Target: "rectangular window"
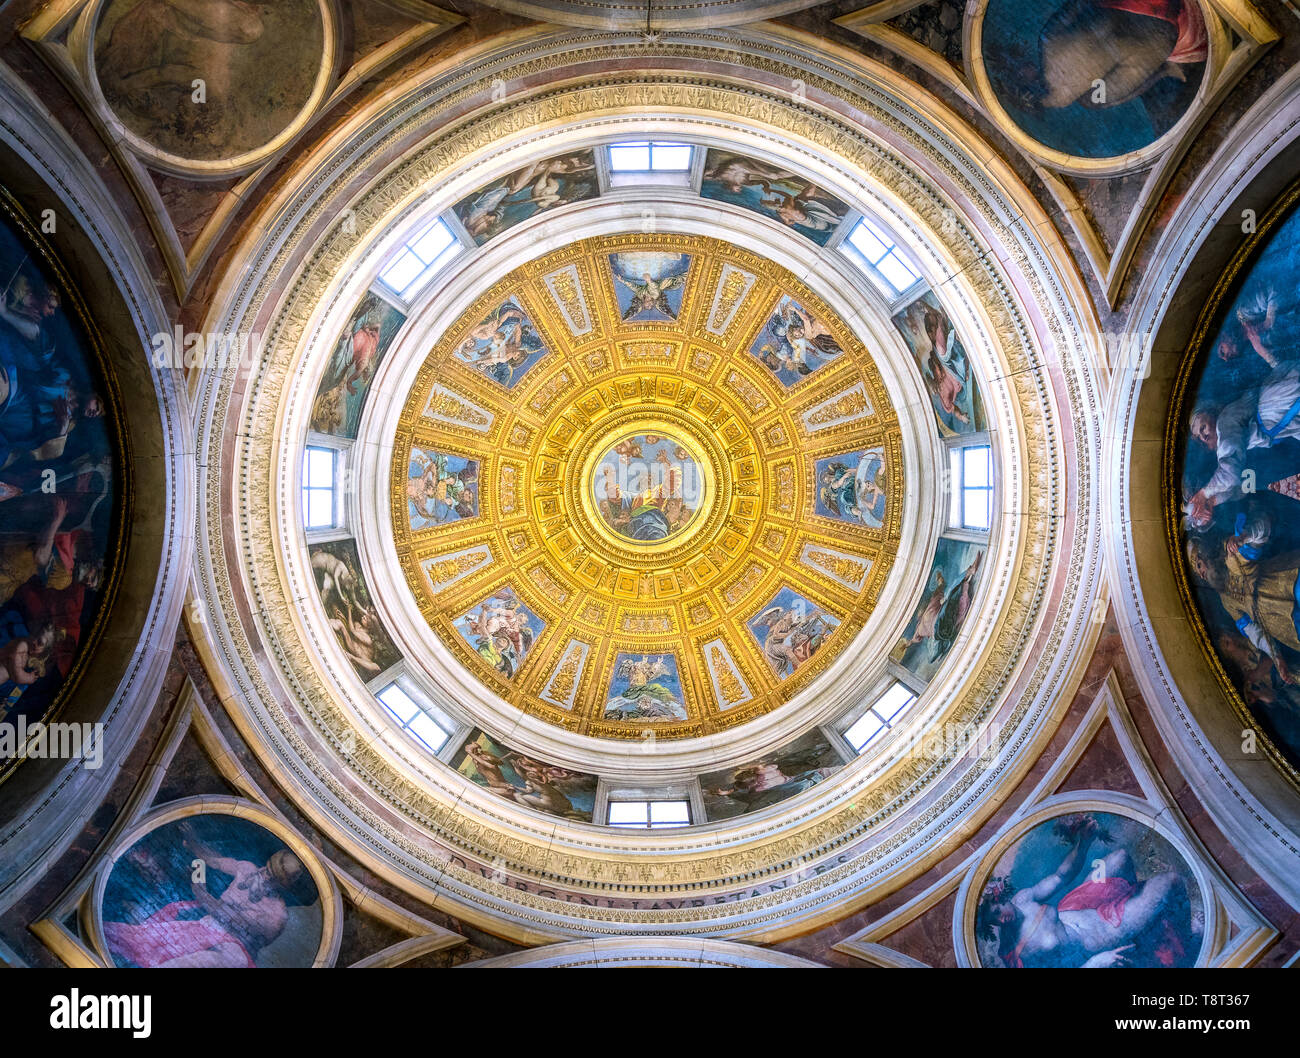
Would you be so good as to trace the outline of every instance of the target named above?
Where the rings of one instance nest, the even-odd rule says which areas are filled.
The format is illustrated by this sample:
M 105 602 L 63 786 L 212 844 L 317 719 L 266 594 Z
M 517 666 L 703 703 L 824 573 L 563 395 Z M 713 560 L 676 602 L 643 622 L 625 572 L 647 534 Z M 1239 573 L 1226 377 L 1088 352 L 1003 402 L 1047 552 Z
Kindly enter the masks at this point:
M 459 242 L 445 222 L 439 218 L 406 243 L 380 272 L 380 278 L 388 288 L 404 298 L 413 293 L 461 249 Z
M 856 753 L 861 753 L 877 738 L 886 732 L 912 703 L 916 701 L 917 695 L 899 682 L 895 682 L 844 732 L 844 736 Z
M 991 445 L 973 445 L 951 448 L 950 453 L 950 473 L 951 483 L 949 520 L 953 528 L 988 531 L 991 527 L 993 511 L 993 478 Z
M 651 170 L 651 145 L 647 143 L 628 143 L 609 146 L 609 163 L 611 172 L 643 172 Z
M 611 800 L 608 804 L 607 823 L 615 827 L 649 829 L 664 829 L 688 826 L 691 822 L 689 801 L 683 800 L 630 801 L 622 800 Z
M 687 144 L 642 141 L 609 145 L 608 151 L 610 173 L 657 172 L 674 172 L 683 173 L 690 170 L 693 160 L 693 147 Z
M 377 693 L 377 697 L 403 730 L 408 731 L 432 753 L 436 754 L 445 746 L 451 735 L 430 717 L 396 682 L 389 684 Z
M 454 237 L 445 223 L 439 220 L 418 238 L 409 244 L 411 252 L 427 265 L 436 261 L 455 241 Z
M 870 708 L 844 732 L 844 736 L 855 751 L 860 753 L 885 727 L 884 721 L 879 718 L 872 710 Z
M 851 230 L 848 236 L 848 241 L 873 265 L 888 255 L 894 245 L 877 234 L 876 229 L 864 220 L 860 220 Z
M 920 278 L 919 274 L 904 258 L 891 238 L 879 227 L 865 218 L 861 218 L 848 233 L 846 241 L 871 267 L 873 275 L 890 294 L 895 296 L 908 288 Z
M 307 446 L 304 454 L 302 484 L 302 502 L 305 528 L 309 530 L 332 528 L 337 524 L 337 513 L 335 489 L 337 454 L 333 449 L 315 446 Z

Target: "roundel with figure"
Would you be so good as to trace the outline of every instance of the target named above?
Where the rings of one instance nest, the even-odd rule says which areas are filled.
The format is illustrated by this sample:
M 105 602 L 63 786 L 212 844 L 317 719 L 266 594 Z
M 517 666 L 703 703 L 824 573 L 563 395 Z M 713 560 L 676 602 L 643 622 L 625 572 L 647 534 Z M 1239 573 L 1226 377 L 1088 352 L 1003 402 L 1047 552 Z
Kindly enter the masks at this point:
M 1205 909 L 1198 883 L 1187 861 L 1168 839 L 1143 822 L 1117 813 L 1084 811 L 1044 820 L 1020 835 L 997 859 L 981 889 L 975 915 L 975 936 L 979 962 L 986 967 L 1020 968 L 1031 967 L 1190 967 L 1196 963 L 1204 935 Z
M 1124 158 L 1154 145 L 1180 123 L 1194 105 L 1205 78 L 1212 41 L 1198 0 L 989 0 L 977 19 L 979 76 L 996 107 L 1004 112 L 1013 132 L 1028 138 L 1030 145 L 1055 153 L 1059 161 L 1082 164 Z
M 676 536 L 691 523 L 704 501 L 701 467 L 684 442 L 673 434 L 631 433 L 604 450 L 592 475 L 592 496 L 606 526 L 621 538 L 638 543 L 649 543 L 668 540 Z

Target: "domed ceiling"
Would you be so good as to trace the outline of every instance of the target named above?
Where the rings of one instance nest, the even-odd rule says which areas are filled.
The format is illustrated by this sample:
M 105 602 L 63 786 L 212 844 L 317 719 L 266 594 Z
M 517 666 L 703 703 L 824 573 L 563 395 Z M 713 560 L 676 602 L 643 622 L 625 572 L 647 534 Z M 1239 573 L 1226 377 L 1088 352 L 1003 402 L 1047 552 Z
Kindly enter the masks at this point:
M 0 474 L 8 585 L 0 727 L 37 717 L 95 742 L 0 775 L 0 962 L 430 964 L 463 939 L 466 960 L 546 945 L 536 961 L 714 965 L 792 958 L 899 965 L 1222 965 L 1294 962 L 1300 936 L 1296 606 L 1300 374 L 1286 349 L 1300 329 L 1286 282 L 1300 261 L 1295 182 L 1296 39 L 1251 0 L 1073 5 L 1056 0 L 820 4 L 802 0 L 286 0 L 274 5 L 227 0 L 27 0 L 0 15 L 7 186 L 49 237 L 11 219 L 7 421 L 13 454 Z M 195 836 L 223 857 L 280 867 L 284 932 L 247 948 L 195 927 L 193 951 L 149 944 L 191 880 Z M 1045 917 L 1124 902 L 1121 939 L 1036 937 L 1013 912 L 1054 877 Z M 59 392 L 33 402 L 22 371 L 49 361 Z M 1110 887 L 1084 879 L 1104 859 Z
M 394 443 L 391 478 L 395 548 L 428 626 L 474 675 L 514 706 L 563 727 L 606 738 L 639 738 L 650 723 L 658 737 L 690 737 L 735 725 L 779 707 L 844 650 L 869 615 L 898 550 L 902 481 L 900 426 L 870 353 L 824 303 L 789 273 L 755 254 L 704 237 L 633 235 L 587 239 L 516 269 L 484 294 L 438 341 L 405 401 Z
M 341 219 L 324 237 L 293 242 L 304 263 L 286 293 L 240 299 L 268 339 L 257 379 L 222 406 L 246 439 L 208 511 L 230 510 L 230 550 L 211 549 L 221 596 L 251 592 L 249 654 L 230 640 L 249 717 L 286 758 L 284 774 L 365 830 L 375 863 L 416 887 L 451 891 L 472 916 L 483 893 L 530 930 L 587 930 L 579 920 L 629 917 L 661 932 L 741 916 L 765 930 L 773 901 L 805 900 L 812 918 L 838 902 L 865 855 L 892 873 L 936 822 L 989 797 L 1044 711 L 1066 669 L 1054 637 L 1077 635 L 1076 597 L 1088 578 L 1051 570 L 1073 527 L 1050 375 L 1037 369 L 1037 322 L 1064 312 L 1046 289 L 1028 317 L 990 254 L 910 162 L 867 167 L 865 151 L 827 133 L 825 162 L 812 154 L 805 111 L 788 115 L 804 138 L 781 149 L 742 129 L 753 90 L 710 87 L 707 130 L 670 98 L 650 131 L 603 82 L 525 104 L 510 127 L 471 128 L 408 155 L 359 197 L 341 185 L 306 212 Z M 690 166 L 660 184 L 615 179 L 613 150 L 646 137 L 690 148 Z M 682 808 L 675 835 L 654 834 L 652 848 L 614 815 L 638 801 Z M 979 479 L 946 492 L 947 473 L 970 464 Z M 764 121 L 791 104 L 784 90 L 764 100 Z M 572 107 L 581 118 L 561 129 L 549 114 Z M 664 912 L 662 893 L 691 889 Z

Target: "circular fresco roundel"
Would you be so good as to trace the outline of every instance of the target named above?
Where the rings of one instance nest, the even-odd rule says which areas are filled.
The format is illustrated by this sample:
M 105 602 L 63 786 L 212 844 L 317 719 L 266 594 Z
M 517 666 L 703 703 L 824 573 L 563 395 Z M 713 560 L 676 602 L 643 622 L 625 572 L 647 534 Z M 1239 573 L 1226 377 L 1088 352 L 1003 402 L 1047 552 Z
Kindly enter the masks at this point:
M 1169 499 L 1183 553 L 1176 560 L 1197 619 L 1199 638 L 1241 714 L 1263 732 L 1265 745 L 1292 780 L 1300 784 L 1300 361 L 1296 353 L 1300 332 L 1300 299 L 1295 281 L 1300 269 L 1300 193 L 1292 191 L 1290 213 L 1276 223 L 1244 270 L 1229 269 L 1219 308 L 1192 364 L 1176 438 L 1181 452 L 1180 480 Z
M 621 540 L 648 545 L 679 539 L 709 498 L 704 482 L 703 462 L 682 432 L 668 428 L 659 433 L 652 429 L 621 433 L 615 443 L 595 449 L 599 458 L 585 479 L 589 481 L 599 524 Z
M 999 856 L 979 889 L 974 910 L 975 949 L 981 966 L 1001 968 L 1064 967 L 1068 968 L 1187 967 L 1194 965 L 1204 941 L 1206 908 L 1200 887 L 1188 862 L 1169 840 L 1147 824 L 1119 813 L 1085 810 L 1047 819 L 1022 832 Z
M 997 104 L 1016 128 L 1041 148 L 1079 162 L 1118 158 L 1143 150 L 1162 139 L 1192 107 L 1206 73 L 1211 37 L 1198 0 L 1101 0 L 1081 4 L 1078 0 L 988 0 L 978 20 L 980 72 Z
M 95 75 L 107 106 L 128 131 L 152 148 L 173 158 L 202 163 L 237 158 L 265 148 L 297 121 L 322 92 L 328 27 L 320 0 L 279 0 L 275 3 L 251 3 L 244 0 L 107 0 L 97 17 L 92 48 Z
M 780 707 L 849 645 L 871 611 L 898 549 L 903 481 L 899 423 L 869 352 L 818 298 L 774 263 L 711 238 L 636 234 L 586 240 L 517 269 L 485 294 L 444 335 L 421 369 L 399 417 L 391 479 L 395 547 L 423 618 L 460 663 L 510 704 L 568 729 L 606 738 L 689 737 L 735 725 Z
M 164 820 L 141 835 L 112 862 L 103 889 L 98 915 L 107 954 L 118 968 L 250 968 L 309 967 L 318 960 L 325 936 L 325 899 L 308 863 L 281 838 L 257 822 L 225 811 L 198 812 Z

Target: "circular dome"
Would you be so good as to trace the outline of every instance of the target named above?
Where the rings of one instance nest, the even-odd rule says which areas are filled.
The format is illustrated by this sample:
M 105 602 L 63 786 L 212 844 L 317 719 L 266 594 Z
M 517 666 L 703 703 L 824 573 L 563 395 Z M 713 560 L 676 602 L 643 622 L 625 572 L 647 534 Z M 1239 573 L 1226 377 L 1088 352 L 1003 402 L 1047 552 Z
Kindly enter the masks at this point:
M 917 160 L 824 112 L 819 117 L 748 76 L 705 85 L 629 78 L 630 110 L 615 69 L 540 97 L 511 95 L 500 121 L 460 123 L 435 142 L 420 139 L 441 110 L 404 111 L 382 173 L 364 153 L 284 210 L 308 227 L 273 225 L 275 264 L 248 268 L 224 305 L 268 336 L 257 371 L 212 388 L 213 412 L 238 425 L 239 446 L 207 465 L 211 501 L 204 540 L 217 540 L 210 597 L 233 600 L 242 617 L 210 626 L 260 753 L 322 813 L 334 841 L 364 846 L 367 865 L 417 892 L 435 891 L 469 918 L 528 934 L 607 932 L 614 920 L 654 934 L 767 931 L 782 907 L 793 931 L 918 869 L 996 806 L 1001 782 L 1051 730 L 1057 693 L 1079 677 L 1065 646 L 1093 633 L 1091 544 L 1077 536 L 1092 479 L 1072 477 L 1069 455 L 1091 425 L 1085 352 L 1071 336 L 1072 290 L 1039 282 L 1037 227 L 1005 224 L 1017 213 L 958 147 Z M 673 433 L 697 465 L 718 468 L 675 536 L 643 544 L 610 531 L 588 472 L 630 436 Z M 720 710 L 704 647 L 685 607 L 691 584 L 654 573 L 676 549 L 717 562 L 703 547 L 751 477 L 757 480 L 750 553 L 764 580 L 708 618 L 732 631 L 718 655 L 755 700 Z M 767 181 L 776 166 L 842 204 L 839 240 L 732 200 L 704 179 L 713 152 L 750 156 Z M 489 204 L 539 162 L 571 174 L 578 151 L 592 152 L 566 201 L 477 238 L 462 204 Z M 839 621 L 808 660 L 781 677 L 752 626 L 788 588 Z M 604 146 L 646 138 L 697 147 L 695 174 L 676 186 L 604 185 Z M 754 343 L 787 295 L 821 323 L 844 352 L 764 361 Z M 633 679 L 669 683 L 656 669 L 671 650 L 686 669 L 685 720 L 605 716 Z M 897 547 L 843 506 L 857 499 L 868 417 L 899 436 L 884 452 L 885 516 Z M 942 485 L 958 451 L 986 467 L 985 529 L 960 528 Z M 624 830 L 607 810 L 626 797 L 690 801 L 689 825 L 665 832 Z M 630 618 L 677 613 L 677 636 L 605 623 L 584 631 L 577 608 L 600 589 Z M 869 219 L 915 269 L 889 289 L 849 236 Z M 709 334 L 725 265 L 755 277 L 725 335 Z M 611 255 L 690 256 L 683 286 L 633 266 L 615 281 Z M 804 558 L 806 537 L 826 531 L 818 550 L 874 562 L 861 584 Z M 411 526 L 411 451 L 416 437 L 447 462 L 414 482 L 421 528 Z M 953 211 L 930 163 L 992 196 Z M 316 455 L 337 484 L 332 517 L 310 515 Z M 958 349 L 981 398 L 963 406 L 945 374 Z M 580 580 L 582 553 L 635 575 L 619 584 Z M 846 463 L 826 480 L 842 518 L 818 512 L 820 461 Z M 464 248 L 438 265 L 413 248 L 437 252 L 436 219 Z M 561 605 L 530 575 L 535 569 L 579 588 Z M 1070 369 L 1042 370 L 1047 324 Z M 728 384 L 733 373 L 770 405 L 754 413 Z M 763 514 L 782 497 L 781 464 L 790 464 L 790 513 Z M 374 366 L 364 407 L 348 383 L 366 363 Z M 635 358 L 658 329 L 669 361 Z M 731 446 L 753 443 L 755 471 L 738 471 Z M 522 657 L 509 676 L 477 647 Z M 694 397 L 701 392 L 731 417 L 712 423 Z M 736 54 L 707 38 L 699 51 L 727 64 Z M 429 283 L 413 286 L 410 255 L 427 264 Z M 563 688 L 573 672 L 573 709 L 547 697 Z M 470 640 L 455 623 L 466 616 L 489 633 Z M 610 55 L 604 40 L 584 51 L 599 65 Z M 506 520 L 526 530 L 516 555 Z M 567 544 L 542 517 L 569 525 Z M 908 151 L 930 141 L 898 132 Z
M 703 236 L 634 234 L 587 238 L 516 269 L 480 297 L 438 340 L 404 399 L 392 456 L 393 544 L 424 620 L 460 664 L 512 706 L 568 729 L 603 738 L 640 739 L 650 724 L 658 738 L 686 738 L 733 726 L 780 707 L 845 650 L 870 614 L 899 548 L 903 475 L 900 423 L 870 353 L 825 303 L 784 268 L 725 242 Z

